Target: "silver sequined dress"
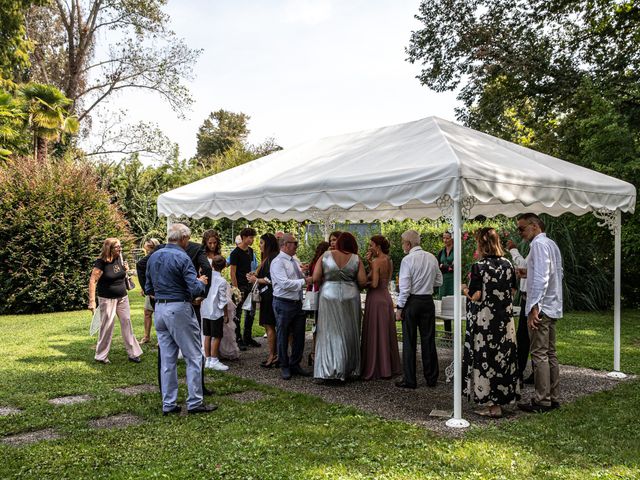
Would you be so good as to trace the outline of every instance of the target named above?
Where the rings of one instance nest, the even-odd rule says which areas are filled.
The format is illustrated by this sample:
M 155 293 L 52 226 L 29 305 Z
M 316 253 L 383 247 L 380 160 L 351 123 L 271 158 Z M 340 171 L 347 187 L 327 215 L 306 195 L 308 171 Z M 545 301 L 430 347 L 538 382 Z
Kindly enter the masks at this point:
M 359 265 L 359 257 L 353 253 L 349 260 L 343 268 L 339 268 L 330 252 L 326 252 L 322 257 L 323 279 L 319 297 L 314 370 L 314 377 L 322 379 L 338 379 L 343 380 L 360 374 L 360 334 L 361 316 L 360 293 L 357 283 L 357 277 Z

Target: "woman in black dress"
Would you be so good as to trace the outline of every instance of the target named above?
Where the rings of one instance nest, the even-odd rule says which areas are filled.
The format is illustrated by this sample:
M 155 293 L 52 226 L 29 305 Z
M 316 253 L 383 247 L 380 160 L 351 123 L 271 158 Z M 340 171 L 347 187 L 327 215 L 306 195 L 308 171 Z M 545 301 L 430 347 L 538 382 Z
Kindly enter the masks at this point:
M 257 282 L 260 293 L 260 309 L 259 324 L 265 328 L 267 335 L 267 341 L 269 349 L 269 353 L 267 359 L 261 363 L 261 366 L 268 368 L 274 367 L 278 361 L 276 343 L 276 323 L 272 305 L 273 299 L 273 290 L 271 285 L 270 272 L 270 266 L 272 261 L 280 253 L 278 241 L 274 235 L 270 233 L 266 233 L 260 237 L 261 262 L 255 274 L 247 274 L 248 281 L 252 284 Z
M 469 287 L 463 286 L 463 293 L 467 298 L 467 321 L 463 370 L 465 374 L 464 391 L 468 398 L 484 408 L 474 412 L 480 415 L 498 418 L 502 416 L 502 406 L 516 401 L 520 397 L 519 391 L 515 327 L 512 315 L 512 296 L 516 286 L 515 270 L 509 260 L 504 257 L 498 234 L 493 228 L 485 227 L 476 232 L 477 249 L 480 259 L 472 266 Z

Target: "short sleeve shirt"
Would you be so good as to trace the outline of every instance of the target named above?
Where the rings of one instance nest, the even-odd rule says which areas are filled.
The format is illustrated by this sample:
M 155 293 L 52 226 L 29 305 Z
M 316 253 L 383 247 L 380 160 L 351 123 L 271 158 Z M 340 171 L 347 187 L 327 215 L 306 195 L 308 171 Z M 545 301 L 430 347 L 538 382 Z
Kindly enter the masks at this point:
M 246 251 L 237 247 L 231 252 L 230 259 L 230 265 L 236 265 L 236 280 L 239 288 L 248 287 L 248 281 L 245 275 L 251 271 L 251 265 L 254 257 L 252 248 L 250 246 Z
M 127 296 L 127 292 L 125 282 L 126 273 L 122 264 L 118 257 L 111 262 L 107 262 L 98 257 L 94 264 L 94 268 L 97 268 L 103 272 L 97 284 L 97 293 L 99 297 L 108 298 L 119 298 Z

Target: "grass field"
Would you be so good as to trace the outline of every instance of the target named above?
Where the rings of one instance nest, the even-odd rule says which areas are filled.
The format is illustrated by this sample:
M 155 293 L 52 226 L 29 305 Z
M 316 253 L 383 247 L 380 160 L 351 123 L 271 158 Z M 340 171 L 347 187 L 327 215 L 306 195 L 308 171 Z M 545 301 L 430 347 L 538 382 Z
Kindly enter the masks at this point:
M 217 412 L 205 416 L 161 417 L 159 394 L 148 393 L 127 397 L 112 389 L 156 381 L 155 352 L 146 346 L 142 364 L 129 363 L 116 327 L 110 366 L 93 363 L 93 338 L 88 336 L 89 312 L 84 312 L 0 317 L 0 344 L 3 350 L 0 365 L 0 407 L 14 406 L 23 410 L 20 414 L 0 417 L 0 436 L 53 427 L 62 438 L 21 446 L 0 445 L 0 478 L 62 479 L 67 478 L 205 478 L 248 479 L 382 478 L 529 479 L 640 478 L 640 432 L 637 415 L 640 399 L 640 380 L 623 382 L 612 391 L 592 395 L 553 412 L 486 428 L 472 428 L 460 439 L 451 439 L 402 422 L 384 420 L 349 407 L 327 404 L 314 397 L 283 391 L 220 373 L 215 374 Z M 608 370 L 612 365 L 612 313 L 571 313 L 558 324 L 558 351 L 562 363 Z M 640 311 L 624 311 L 622 333 L 622 371 L 640 374 Z M 122 429 L 96 429 L 89 427 L 89 420 L 125 412 L 138 416 L 144 423 Z M 56 396 L 90 393 L 93 400 L 75 405 L 53 406 L 47 400 Z M 244 404 L 228 395 L 251 389 L 266 394 L 262 400 Z M 132 295 L 134 330 L 142 336 L 142 299 Z M 180 398 L 184 399 L 185 387 L 181 385 Z

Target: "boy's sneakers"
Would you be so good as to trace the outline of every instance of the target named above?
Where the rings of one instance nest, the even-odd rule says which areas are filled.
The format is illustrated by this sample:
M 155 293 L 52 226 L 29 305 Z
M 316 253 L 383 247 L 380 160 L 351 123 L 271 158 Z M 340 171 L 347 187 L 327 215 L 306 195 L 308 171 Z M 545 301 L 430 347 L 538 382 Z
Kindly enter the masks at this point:
M 230 368 L 218 360 L 220 359 L 214 358 L 212 358 L 211 361 L 210 368 L 214 370 L 221 371 L 226 371 Z

